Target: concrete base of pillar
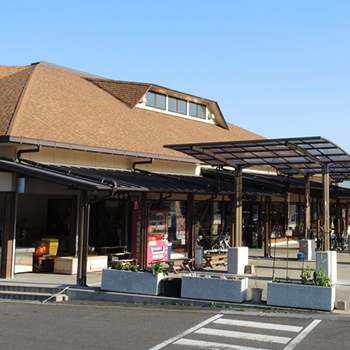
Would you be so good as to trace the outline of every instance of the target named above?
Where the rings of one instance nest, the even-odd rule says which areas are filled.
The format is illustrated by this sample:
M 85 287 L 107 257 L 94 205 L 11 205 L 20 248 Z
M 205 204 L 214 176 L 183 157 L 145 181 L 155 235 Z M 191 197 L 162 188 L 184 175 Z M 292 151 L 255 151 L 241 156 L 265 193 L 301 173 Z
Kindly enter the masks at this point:
M 333 284 L 337 282 L 337 251 L 318 251 L 316 254 L 316 270 L 319 271 L 321 267 L 322 269 L 323 267 L 325 275 L 329 277 L 330 279 L 331 284 Z
M 248 265 L 248 247 L 233 247 L 228 249 L 228 270 L 227 268 L 228 273 L 235 274 L 244 274 L 245 270 L 245 266 Z
M 303 253 L 304 255 L 304 260 L 314 260 L 316 259 L 315 248 L 315 240 L 313 239 L 304 239 L 299 241 L 299 251 Z

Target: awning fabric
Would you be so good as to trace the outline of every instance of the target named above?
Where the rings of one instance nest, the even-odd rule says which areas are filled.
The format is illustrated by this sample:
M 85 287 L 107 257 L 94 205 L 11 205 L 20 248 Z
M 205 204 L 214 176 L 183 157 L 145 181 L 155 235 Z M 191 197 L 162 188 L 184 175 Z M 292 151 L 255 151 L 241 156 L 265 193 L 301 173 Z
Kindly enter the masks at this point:
M 322 173 L 327 164 L 330 177 L 334 180 L 339 181 L 350 179 L 350 155 L 333 143 L 321 137 L 307 137 L 300 138 L 265 139 L 246 141 L 235 141 L 219 142 L 165 145 L 164 147 L 173 149 L 191 156 L 214 167 L 230 166 L 235 168 L 239 167 L 262 166 L 271 166 L 285 175 L 308 174 L 313 175 Z

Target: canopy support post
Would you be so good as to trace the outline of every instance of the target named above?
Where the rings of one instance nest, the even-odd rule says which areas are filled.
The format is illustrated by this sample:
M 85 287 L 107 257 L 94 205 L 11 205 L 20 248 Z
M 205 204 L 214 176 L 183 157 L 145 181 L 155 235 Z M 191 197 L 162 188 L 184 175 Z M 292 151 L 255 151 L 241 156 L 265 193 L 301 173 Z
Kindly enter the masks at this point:
M 234 246 L 237 247 L 241 247 L 242 245 L 242 237 L 243 211 L 242 207 L 243 203 L 242 197 L 243 189 L 243 175 L 242 167 L 238 165 L 235 169 L 235 203 L 234 201 L 235 209 L 235 235 Z
M 323 206 L 323 215 L 322 219 L 323 235 L 324 241 L 322 249 L 324 251 L 329 251 L 330 249 L 330 240 L 329 231 L 330 227 L 329 222 L 329 212 L 330 214 L 329 205 L 329 167 L 328 163 L 323 165 L 322 178 L 322 184 Z
M 304 179 L 305 179 L 305 236 L 304 238 L 306 239 L 311 238 L 310 235 L 311 222 L 310 209 L 310 176 L 311 175 L 307 174 Z

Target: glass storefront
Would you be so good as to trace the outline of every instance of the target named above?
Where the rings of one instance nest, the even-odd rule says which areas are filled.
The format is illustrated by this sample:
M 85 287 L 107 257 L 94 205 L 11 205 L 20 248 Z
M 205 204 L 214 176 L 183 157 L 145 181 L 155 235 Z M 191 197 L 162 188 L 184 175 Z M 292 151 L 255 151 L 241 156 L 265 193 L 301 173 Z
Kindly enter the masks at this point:
M 276 238 L 284 237 L 285 233 L 285 203 L 283 202 L 272 202 L 271 205 L 271 239 L 278 239 Z
M 186 243 L 186 224 L 187 202 L 185 201 L 163 201 L 163 209 L 168 211 L 168 231 L 169 239 L 172 243 L 172 252 L 176 252 L 180 253 L 187 252 Z
M 127 223 L 125 219 L 127 209 L 125 204 L 125 200 L 106 200 L 95 203 L 91 206 L 90 223 L 89 245 L 96 248 L 110 246 L 118 246 L 127 245 L 127 238 L 124 232 L 126 232 L 126 225 Z

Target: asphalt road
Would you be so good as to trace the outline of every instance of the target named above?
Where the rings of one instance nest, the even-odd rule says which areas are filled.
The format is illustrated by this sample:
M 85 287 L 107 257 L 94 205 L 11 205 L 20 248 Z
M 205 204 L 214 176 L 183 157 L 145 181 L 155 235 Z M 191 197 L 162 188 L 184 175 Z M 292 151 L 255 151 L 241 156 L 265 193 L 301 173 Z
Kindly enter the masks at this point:
M 319 315 L 263 313 L 246 311 L 239 312 L 226 309 L 184 306 L 124 304 L 103 302 L 70 301 L 62 303 L 48 303 L 0 302 L 0 349 L 121 349 L 186 349 L 190 348 L 229 349 L 317 349 L 350 349 L 349 320 L 341 320 L 336 317 Z

